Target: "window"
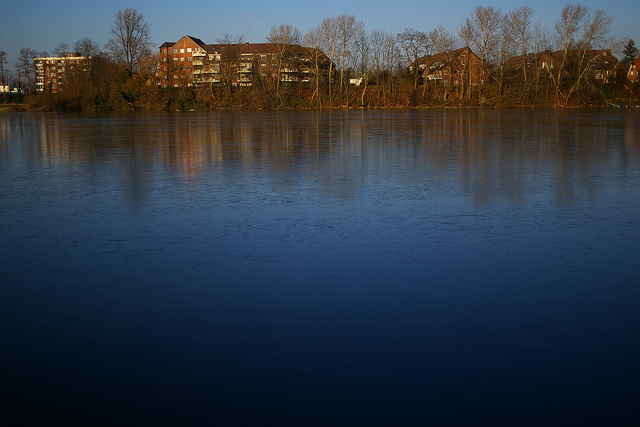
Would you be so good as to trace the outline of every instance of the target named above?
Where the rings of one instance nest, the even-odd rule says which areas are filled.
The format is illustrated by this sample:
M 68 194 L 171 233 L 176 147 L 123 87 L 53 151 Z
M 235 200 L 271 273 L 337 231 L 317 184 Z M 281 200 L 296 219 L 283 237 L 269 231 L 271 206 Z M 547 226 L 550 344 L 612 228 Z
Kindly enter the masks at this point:
M 176 48 L 175 47 L 172 51 L 173 54 L 178 53 L 178 49 Z
M 192 61 L 192 57 L 187 57 L 187 61 Z
M 184 53 L 184 48 L 181 48 L 180 51 L 180 53 Z
M 187 48 L 187 52 L 192 52 L 192 48 Z

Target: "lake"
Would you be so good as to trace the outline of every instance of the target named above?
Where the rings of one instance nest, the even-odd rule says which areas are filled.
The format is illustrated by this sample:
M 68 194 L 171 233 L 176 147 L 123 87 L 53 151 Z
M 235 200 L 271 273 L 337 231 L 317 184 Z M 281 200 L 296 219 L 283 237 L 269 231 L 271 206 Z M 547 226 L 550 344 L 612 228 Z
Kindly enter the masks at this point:
M 0 113 L 0 423 L 4 425 L 308 425 L 315 426 L 640 425 L 640 112 L 630 109 L 532 109 L 510 110 L 444 109 L 440 110 L 355 111 L 117 113 Z

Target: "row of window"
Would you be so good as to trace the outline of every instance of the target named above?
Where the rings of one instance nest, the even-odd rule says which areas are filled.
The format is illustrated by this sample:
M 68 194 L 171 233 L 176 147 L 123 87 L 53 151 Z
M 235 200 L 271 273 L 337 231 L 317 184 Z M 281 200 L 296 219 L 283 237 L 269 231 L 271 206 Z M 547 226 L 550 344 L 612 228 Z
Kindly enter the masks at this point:
M 175 54 L 194 53 L 202 54 L 205 52 L 199 49 L 186 48 L 173 48 L 171 53 Z M 242 60 L 250 60 L 254 58 L 254 54 L 250 53 L 243 53 L 240 55 Z M 210 60 L 221 60 L 221 54 L 209 54 L 208 56 Z M 260 54 L 260 60 L 265 61 L 267 60 L 267 54 Z M 274 53 L 270 55 L 272 59 L 277 59 L 277 54 Z M 165 54 L 167 53 L 167 49 L 163 49 L 161 53 Z

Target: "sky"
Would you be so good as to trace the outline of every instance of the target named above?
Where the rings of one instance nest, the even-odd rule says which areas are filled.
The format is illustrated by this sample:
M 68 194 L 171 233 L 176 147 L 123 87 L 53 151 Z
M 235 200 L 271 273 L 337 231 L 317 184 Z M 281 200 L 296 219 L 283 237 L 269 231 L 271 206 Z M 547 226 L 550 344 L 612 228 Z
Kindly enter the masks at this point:
M 192 0 L 186 3 L 164 0 L 131 1 L 29 0 L 15 1 L 1 0 L 0 49 L 7 52 L 7 65 L 13 69 L 21 48 L 25 47 L 40 52 L 52 52 L 62 41 L 71 46 L 80 39 L 86 36 L 103 47 L 111 37 L 110 32 L 117 11 L 132 8 L 143 14 L 151 29 L 151 38 L 155 48 L 167 41 L 176 41 L 186 34 L 197 37 L 208 43 L 213 43 L 224 34 L 243 35 L 246 42 L 264 42 L 272 26 L 288 24 L 299 28 L 302 34 L 318 26 L 324 18 L 348 14 L 363 22 L 366 30 L 383 29 L 394 35 L 408 28 L 427 32 L 441 25 L 455 34 L 461 24 L 477 6 L 493 6 L 505 13 L 524 5 L 532 7 L 534 11 L 533 22 L 540 22 L 552 32 L 554 23 L 560 16 L 561 8 L 571 1 L 541 0 L 516 2 L 503 0 L 490 2 L 471 0 L 386 1 L 372 0 L 328 0 L 311 2 L 296 0 L 260 1 L 238 0 Z M 602 9 L 613 18 L 611 35 L 620 39 L 633 38 L 640 47 L 640 0 L 617 0 L 606 3 L 594 0 L 572 1 L 587 7 L 592 11 Z

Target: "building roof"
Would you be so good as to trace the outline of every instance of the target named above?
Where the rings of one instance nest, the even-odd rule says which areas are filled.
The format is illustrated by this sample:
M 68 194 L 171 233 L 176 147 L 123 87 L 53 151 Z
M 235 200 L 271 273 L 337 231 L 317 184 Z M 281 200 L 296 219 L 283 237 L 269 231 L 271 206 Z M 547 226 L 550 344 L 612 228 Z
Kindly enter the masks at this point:
M 278 45 L 274 43 L 249 43 L 249 42 L 233 44 L 222 44 L 224 43 L 208 44 L 204 43 L 201 39 L 188 35 L 183 37 L 177 42 L 164 42 L 159 48 L 169 48 L 174 46 L 184 39 L 189 38 L 203 49 L 210 54 L 219 54 L 230 50 L 237 54 L 270 54 L 279 52 Z M 289 54 L 294 56 L 307 57 L 320 50 L 313 48 L 305 47 L 296 44 L 291 46 L 291 50 Z M 322 56 L 325 55 L 320 51 Z
M 463 53 L 468 51 L 471 55 L 475 55 L 470 48 L 464 47 L 448 52 L 444 52 L 433 55 L 428 55 L 418 59 L 417 63 L 421 65 L 425 68 L 441 68 L 454 60 Z

